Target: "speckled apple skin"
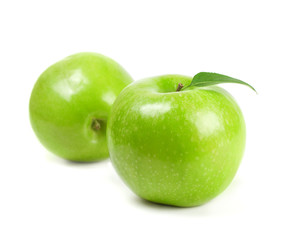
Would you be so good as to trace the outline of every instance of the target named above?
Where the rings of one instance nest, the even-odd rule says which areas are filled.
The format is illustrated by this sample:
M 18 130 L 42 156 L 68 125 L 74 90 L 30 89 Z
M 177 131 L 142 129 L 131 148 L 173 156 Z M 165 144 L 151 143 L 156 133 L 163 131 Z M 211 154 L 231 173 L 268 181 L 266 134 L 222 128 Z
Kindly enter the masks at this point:
M 236 174 L 244 152 L 246 135 L 245 123 L 241 110 L 231 95 L 220 87 L 214 86 L 201 88 L 193 87 L 175 93 L 178 83 L 189 85 L 191 81 L 190 77 L 178 75 L 166 75 L 146 79 L 135 82 L 124 89 L 114 103 L 107 129 L 107 140 L 112 163 L 119 175 L 132 191 L 142 198 L 158 203 L 183 207 L 187 207 L 200 205 L 212 199 L 224 190 L 230 183 Z
M 65 159 L 82 162 L 94 161 L 101 160 L 109 156 L 106 140 L 106 130 L 107 120 L 112 104 L 122 89 L 132 82 L 130 75 L 117 63 L 111 59 L 100 54 L 86 52 L 72 55 L 54 64 L 44 71 L 38 79 L 31 94 L 29 109 L 30 115 L 30 120 L 33 130 L 40 141 L 48 150 Z M 91 124 L 93 118 L 99 119 L 101 127 L 98 131 L 92 131 Z

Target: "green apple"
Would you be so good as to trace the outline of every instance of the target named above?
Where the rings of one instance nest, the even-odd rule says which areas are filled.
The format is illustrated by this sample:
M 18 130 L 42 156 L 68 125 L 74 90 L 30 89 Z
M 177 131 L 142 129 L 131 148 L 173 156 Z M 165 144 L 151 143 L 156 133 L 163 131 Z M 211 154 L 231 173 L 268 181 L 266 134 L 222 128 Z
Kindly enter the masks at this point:
M 113 103 L 120 92 L 127 85 L 133 81 L 130 75 L 117 63 L 111 59 L 102 55 L 94 53 L 79 53 L 68 57 L 58 62 L 51 66 L 41 74 L 36 83 L 31 94 L 29 107 L 31 124 L 34 131 L 39 140 L 48 150 L 61 157 L 69 160 L 78 161 L 92 161 L 104 159 L 109 156 L 106 140 L 106 128 L 108 115 Z
M 214 85 L 218 83 L 229 82 L 241 83 L 250 86 L 242 81 L 218 74 L 212 73 L 199 73 L 192 79 L 186 76 L 176 75 L 168 75 L 150 78 L 135 82 L 124 89 L 117 98 L 112 108 L 107 128 L 107 136 L 108 146 L 112 163 L 120 176 L 133 192 L 142 198 L 153 202 L 184 207 L 201 205 L 218 195 L 230 184 L 236 173 L 242 158 L 245 146 L 246 132 L 244 119 L 241 110 L 231 95 L 223 89 Z

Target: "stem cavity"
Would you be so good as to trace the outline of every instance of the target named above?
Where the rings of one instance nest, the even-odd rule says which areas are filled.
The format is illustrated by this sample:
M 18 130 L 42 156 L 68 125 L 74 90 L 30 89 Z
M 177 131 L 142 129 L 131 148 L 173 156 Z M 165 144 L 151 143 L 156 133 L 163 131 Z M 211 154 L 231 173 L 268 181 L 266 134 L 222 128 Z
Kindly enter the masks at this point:
M 101 127 L 100 120 L 99 120 L 95 118 L 93 118 L 91 124 L 91 128 L 95 131 L 97 131 L 101 129 Z

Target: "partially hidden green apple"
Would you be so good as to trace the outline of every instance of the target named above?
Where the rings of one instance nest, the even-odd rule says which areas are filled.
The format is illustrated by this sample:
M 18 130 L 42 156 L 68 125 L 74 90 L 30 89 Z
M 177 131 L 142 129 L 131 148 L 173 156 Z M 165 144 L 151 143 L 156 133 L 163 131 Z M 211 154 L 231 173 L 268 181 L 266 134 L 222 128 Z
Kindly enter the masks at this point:
M 214 84 L 229 82 L 239 83 L 251 86 L 237 79 L 214 73 L 199 73 L 192 79 L 186 76 L 176 75 L 168 75 L 150 78 L 135 82 L 124 89 L 117 98 L 113 106 L 107 128 L 107 138 L 111 161 L 120 176 L 130 189 L 143 199 L 158 203 L 183 207 L 195 206 L 200 205 L 210 200 L 219 194 L 230 184 L 236 173 L 242 158 L 245 146 L 246 132 L 245 124 L 242 112 L 232 96 L 226 91 Z
M 95 53 L 79 53 L 68 57 L 58 62 L 51 66 L 41 74 L 36 83 L 31 94 L 29 108 L 31 125 L 36 135 L 40 141 L 48 150 L 61 157 L 69 160 L 78 161 L 94 161 L 103 159 L 109 156 L 106 140 L 106 128 L 108 115 L 112 105 L 118 95 L 122 89 L 132 82 L 130 75 L 117 63 L 111 59 L 102 55 Z

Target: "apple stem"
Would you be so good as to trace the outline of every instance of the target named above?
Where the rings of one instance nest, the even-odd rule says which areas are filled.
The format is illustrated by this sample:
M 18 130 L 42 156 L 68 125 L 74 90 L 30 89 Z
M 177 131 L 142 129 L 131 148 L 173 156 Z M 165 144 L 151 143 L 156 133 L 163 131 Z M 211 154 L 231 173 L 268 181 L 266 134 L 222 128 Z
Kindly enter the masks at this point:
M 92 119 L 91 128 L 95 131 L 97 131 L 101 129 L 101 125 L 99 121 L 97 120 L 99 119 L 94 118 Z
M 176 92 L 178 92 L 185 86 L 181 83 L 179 83 L 177 87 Z

